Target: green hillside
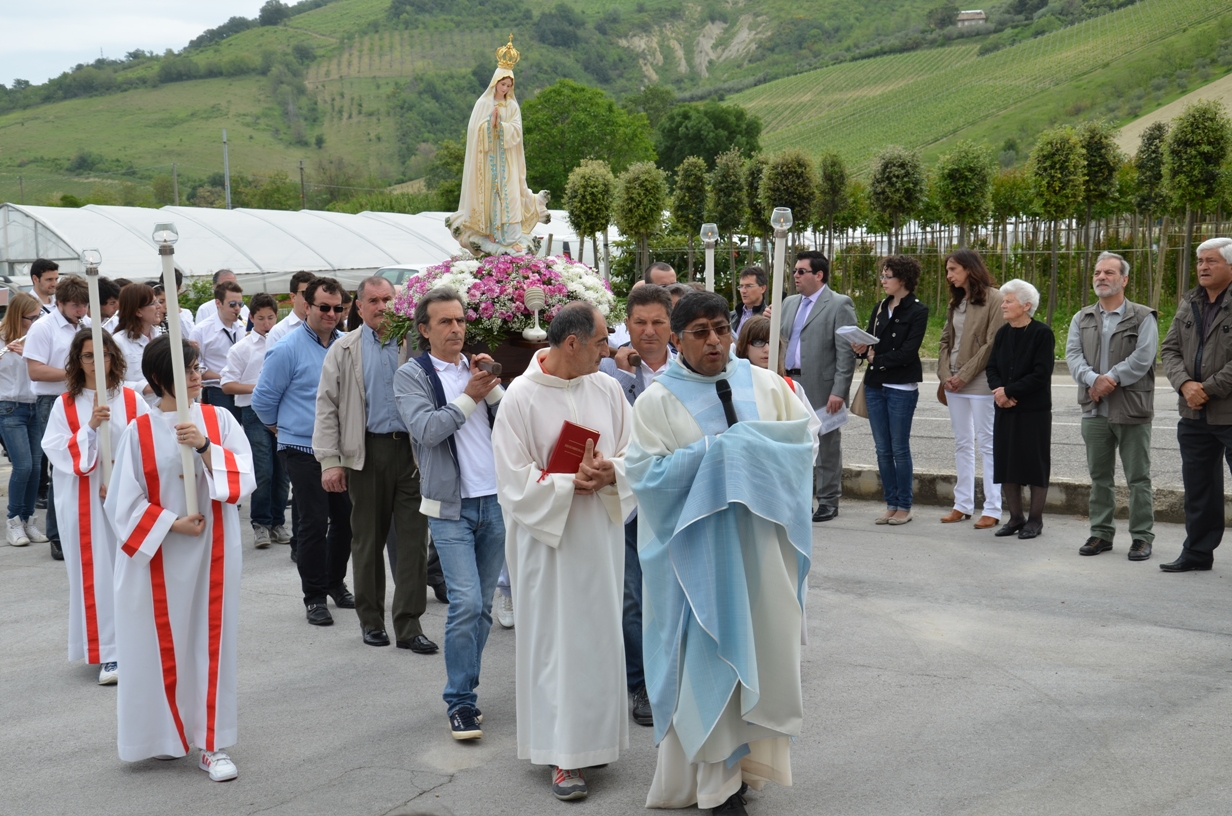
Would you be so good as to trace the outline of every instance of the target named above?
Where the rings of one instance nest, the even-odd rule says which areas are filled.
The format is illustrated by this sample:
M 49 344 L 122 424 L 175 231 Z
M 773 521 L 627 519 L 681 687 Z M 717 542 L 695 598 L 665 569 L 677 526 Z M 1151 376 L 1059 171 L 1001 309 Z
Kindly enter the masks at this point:
M 889 143 L 936 152 L 948 139 L 979 137 L 1000 145 L 1007 137 L 1029 146 L 1036 132 L 1060 120 L 1099 117 L 1129 121 L 1148 105 L 1152 107 L 1184 92 L 1175 80 L 1176 73 L 1194 68 L 1195 60 L 1206 60 L 1196 71 L 1226 73 L 1232 66 L 1210 60 L 1232 33 L 1232 0 L 1142 0 L 1132 6 L 981 56 L 975 43 L 842 64 L 769 83 L 731 97 L 764 119 L 763 146 L 771 150 L 794 146 L 816 154 L 835 149 L 857 168 L 864 168 L 876 152 Z M 1151 82 L 1163 77 L 1166 86 L 1155 91 Z

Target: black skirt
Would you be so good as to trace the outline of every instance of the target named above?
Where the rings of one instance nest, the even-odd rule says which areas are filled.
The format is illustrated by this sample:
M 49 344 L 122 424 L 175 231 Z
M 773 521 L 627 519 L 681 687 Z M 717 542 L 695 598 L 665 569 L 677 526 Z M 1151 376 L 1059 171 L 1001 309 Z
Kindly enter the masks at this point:
M 1019 412 L 1013 409 L 1003 409 L 998 406 L 995 410 L 993 449 L 994 481 L 999 484 L 1010 483 L 1022 485 L 1048 486 L 1050 474 L 1051 411 Z

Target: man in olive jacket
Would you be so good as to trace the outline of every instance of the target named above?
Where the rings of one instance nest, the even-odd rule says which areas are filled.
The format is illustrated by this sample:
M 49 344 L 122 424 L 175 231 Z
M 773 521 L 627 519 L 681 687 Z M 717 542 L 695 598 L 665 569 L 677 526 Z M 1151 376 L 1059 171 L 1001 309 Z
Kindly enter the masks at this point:
M 1078 402 L 1083 411 L 1081 425 L 1092 486 L 1089 499 L 1090 535 L 1078 554 L 1090 557 L 1112 549 L 1115 532 L 1115 463 L 1118 447 L 1129 488 L 1129 528 L 1132 542 L 1128 560 L 1143 561 L 1150 557 L 1153 540 L 1153 499 L 1150 472 L 1151 427 L 1155 386 L 1155 362 L 1158 349 L 1157 313 L 1148 307 L 1128 301 L 1124 293 L 1131 267 L 1122 256 L 1106 251 L 1098 257 L 1092 283 L 1099 302 L 1080 310 L 1071 321 L 1065 353 L 1071 375 L 1078 385 Z
M 1224 463 L 1227 449 L 1232 446 L 1232 317 L 1227 289 L 1232 281 L 1232 238 L 1213 238 L 1201 244 L 1197 250 L 1198 287 L 1187 293 L 1180 303 L 1160 352 L 1166 376 L 1179 395 L 1179 420 L 1177 434 L 1182 460 L 1182 476 L 1185 494 L 1186 537 L 1180 557 L 1160 567 L 1167 573 L 1211 569 L 1214 551 L 1220 544 L 1224 529 Z

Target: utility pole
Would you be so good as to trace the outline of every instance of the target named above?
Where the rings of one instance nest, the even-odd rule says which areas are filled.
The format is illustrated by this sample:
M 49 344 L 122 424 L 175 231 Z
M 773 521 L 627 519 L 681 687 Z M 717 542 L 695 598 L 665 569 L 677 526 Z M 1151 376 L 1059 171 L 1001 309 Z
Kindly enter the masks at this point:
M 306 209 L 306 191 L 304 171 L 304 161 L 302 158 L 299 162 L 299 169 L 301 185 L 301 209 Z
M 24 205 L 24 178 L 19 175 L 19 203 Z
M 231 186 L 229 170 L 228 146 L 226 129 L 222 128 L 223 146 L 224 172 L 224 184 L 226 207 L 228 210 L 232 209 L 232 203 Z
M 172 167 L 173 171 L 173 182 L 174 202 L 175 206 L 179 207 L 180 203 L 178 184 L 178 170 L 177 163 L 173 163 Z

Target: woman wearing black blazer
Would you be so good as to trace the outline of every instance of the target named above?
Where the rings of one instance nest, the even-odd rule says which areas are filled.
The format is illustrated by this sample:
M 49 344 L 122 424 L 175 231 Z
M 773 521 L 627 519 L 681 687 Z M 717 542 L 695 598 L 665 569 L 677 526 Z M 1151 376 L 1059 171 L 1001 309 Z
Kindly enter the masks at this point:
M 995 407 L 993 442 L 994 454 L 994 481 L 1002 484 L 1010 519 L 994 534 L 1001 537 L 1017 534 L 1020 539 L 1035 538 L 1042 529 L 1042 516 L 1050 478 L 1051 381 L 1055 360 L 1055 339 L 1051 328 L 1032 318 L 1041 300 L 1037 289 L 1023 280 L 1015 279 L 1003 284 L 1001 309 L 1007 323 L 996 332 L 986 372 L 988 383 L 993 392 Z M 1030 516 L 1023 518 L 1022 485 L 1031 485 Z
M 874 347 L 853 344 L 855 352 L 868 360 L 863 385 L 887 508 L 885 513 L 876 519 L 877 524 L 901 525 L 910 521 L 913 496 L 913 464 L 910 446 L 910 433 L 922 378 L 922 367 L 919 352 L 927 326 L 928 308 L 912 294 L 921 274 L 920 264 L 913 257 L 892 256 L 883 260 L 880 281 L 887 296 L 876 308 L 870 318 L 867 331 L 881 339 Z

